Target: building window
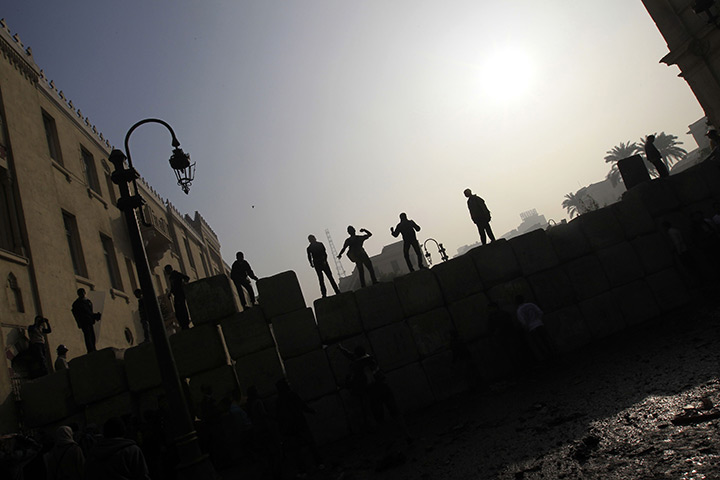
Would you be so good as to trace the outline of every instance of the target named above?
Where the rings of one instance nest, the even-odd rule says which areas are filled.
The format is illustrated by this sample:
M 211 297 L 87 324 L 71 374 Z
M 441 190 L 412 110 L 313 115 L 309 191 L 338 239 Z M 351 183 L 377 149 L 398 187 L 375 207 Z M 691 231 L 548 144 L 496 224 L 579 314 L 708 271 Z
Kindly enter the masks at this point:
M 187 237 L 183 237 L 183 239 L 187 254 L 190 267 L 195 270 L 196 268 L 192 253 L 190 247 L 189 241 L 188 241 Z
M 15 240 L 19 238 L 17 228 L 17 218 L 15 214 L 13 188 L 6 171 L 0 167 L 0 249 L 9 251 L 20 254 L 22 250 Z
M 117 206 L 117 196 L 115 191 L 115 187 L 114 183 L 113 183 L 110 175 L 106 174 L 105 176 L 109 194 L 109 196 L 111 203 L 115 206 Z
M 100 187 L 96 169 L 93 155 L 85 149 L 86 148 L 81 147 L 81 153 L 83 168 L 85 172 L 85 178 L 87 186 L 97 193 L 100 193 Z
M 205 256 L 201 250 L 200 255 L 200 257 L 204 272 L 205 277 L 209 276 L 209 272 L 208 265 L 206 261 Z
M 12 293 L 12 298 L 15 304 L 15 308 L 17 312 L 23 313 L 25 312 L 23 299 L 21 290 L 18 284 L 17 279 L 12 272 L 8 274 L 7 284 L 9 288 Z
M 82 276 L 87 278 L 87 271 L 82 249 L 75 216 L 63 211 L 63 219 L 67 241 L 73 266 L 74 272 L 77 275 Z
M 7 134 L 4 115 L 2 107 L 2 103 L 0 100 L 0 159 L 7 160 L 9 147 L 7 139 Z
M 62 157 L 59 143 L 55 121 L 48 113 L 43 110 L 42 115 L 45 131 L 49 154 L 51 159 L 60 164 L 62 164 Z
M 101 243 L 110 281 L 112 288 L 119 290 L 123 290 L 123 287 L 120 275 L 117 261 L 113 242 L 111 238 L 102 234 L 100 234 Z
M 130 258 L 126 257 L 125 258 L 125 262 L 129 277 L 131 286 L 133 292 L 138 288 L 138 284 L 136 280 L 135 272 L 134 268 L 133 263 Z

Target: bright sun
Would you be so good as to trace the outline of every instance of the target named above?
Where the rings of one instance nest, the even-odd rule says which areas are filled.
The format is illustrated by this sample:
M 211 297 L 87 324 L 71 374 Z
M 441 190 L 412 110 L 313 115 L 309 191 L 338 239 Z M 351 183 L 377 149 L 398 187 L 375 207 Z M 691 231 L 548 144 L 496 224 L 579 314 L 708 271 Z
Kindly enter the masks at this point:
M 487 97 L 498 102 L 505 102 L 522 99 L 529 91 L 534 79 L 535 69 L 532 61 L 527 53 L 519 49 L 507 48 L 501 50 L 497 50 L 489 54 L 483 66 L 482 73 L 483 88 Z

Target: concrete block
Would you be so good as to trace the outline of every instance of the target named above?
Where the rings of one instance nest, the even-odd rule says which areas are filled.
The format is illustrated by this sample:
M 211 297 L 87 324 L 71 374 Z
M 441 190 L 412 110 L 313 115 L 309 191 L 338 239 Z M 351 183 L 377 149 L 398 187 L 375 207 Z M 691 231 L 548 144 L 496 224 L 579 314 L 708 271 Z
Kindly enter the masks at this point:
M 376 358 L 381 369 L 388 370 L 400 367 L 419 359 L 419 355 L 418 350 L 409 327 L 405 322 L 398 322 L 372 331 L 368 333 L 368 337 L 375 353 Z
M 131 393 L 126 392 L 99 401 L 88 405 L 85 410 L 86 422 L 88 424 L 93 423 L 97 425 L 102 429 L 103 424 L 109 419 L 113 417 L 122 417 L 126 415 L 138 415 L 138 408 L 137 403 Z
M 597 210 L 588 212 L 580 216 L 578 220 L 580 227 L 587 238 L 592 248 L 595 250 L 619 243 L 625 240 L 625 234 L 619 222 L 615 216 L 612 208 L 607 207 Z
M 425 357 L 433 354 L 448 347 L 452 337 L 452 332 L 454 329 L 449 312 L 444 306 L 425 313 L 408 318 L 407 323 L 411 330 L 420 355 Z
M 521 269 L 523 275 L 527 276 L 553 267 L 558 265 L 559 261 L 551 242 L 544 229 L 537 229 L 525 234 L 510 239 L 509 242 L 514 252 Z
M 422 361 L 422 365 L 425 372 L 432 391 L 437 401 L 441 401 L 464 392 L 470 387 L 471 379 L 471 372 L 467 371 L 467 365 L 463 365 L 461 360 L 453 362 L 454 353 L 448 350 L 427 358 Z
M 484 293 L 479 293 L 474 295 L 450 304 L 448 308 L 454 325 L 460 339 L 465 342 L 472 340 L 478 337 L 489 333 L 488 309 L 487 308 L 489 301 L 487 297 Z
M 58 371 L 37 379 L 26 381 L 21 384 L 21 391 L 20 395 L 22 400 L 23 419 L 26 426 L 32 428 L 48 424 L 69 417 L 77 412 L 78 408 L 74 400 L 69 381 L 69 371 Z
M 631 239 L 643 234 L 651 233 L 655 231 L 655 225 L 653 218 L 645 207 L 640 198 L 636 197 L 628 197 L 619 202 L 611 205 L 610 207 L 621 226 L 627 239 Z
M 239 308 L 235 298 L 234 286 L 229 278 L 225 274 L 221 274 L 191 282 L 184 286 L 188 308 L 193 324 L 196 326 L 209 323 L 216 324 L 222 319 L 238 312 Z
M 655 317 L 659 315 L 660 310 L 650 288 L 645 280 L 639 280 L 629 284 L 618 287 L 612 290 L 619 306 L 623 314 L 626 324 L 631 325 L 638 324 Z
M 549 311 L 555 310 L 575 303 L 575 292 L 569 279 L 564 269 L 560 268 L 554 268 L 527 277 L 537 303 L 540 307 Z
M 688 205 L 711 197 L 710 190 L 699 172 L 695 170 L 687 170 L 672 175 L 664 180 L 673 190 L 681 205 Z
M 654 273 L 673 266 L 674 262 L 673 248 L 666 235 L 659 232 L 649 234 L 640 236 L 631 241 L 631 243 L 637 255 L 643 269 L 646 274 Z
M 655 217 L 675 210 L 680 207 L 680 203 L 674 190 L 669 184 L 664 181 L 667 179 L 656 179 L 636 186 L 627 191 L 623 196 L 623 200 L 639 199 L 651 216 Z
M 258 308 L 250 308 L 232 315 L 223 319 L 220 324 L 224 340 L 231 358 L 235 359 L 249 354 L 269 348 L 274 347 L 274 341 L 267 320 L 264 316 L 262 310 Z
M 101 350 L 74 358 L 69 362 L 70 382 L 75 402 L 82 406 L 125 392 L 128 388 L 123 363 L 124 350 L 106 348 Z
M 567 352 L 576 350 L 587 344 L 591 341 L 591 335 L 584 318 L 580 310 L 577 306 L 572 306 L 544 315 L 543 320 L 551 338 L 560 352 Z
M 335 394 L 331 394 L 320 398 L 307 405 L 317 413 L 306 415 L 309 426 L 315 440 L 318 445 L 322 445 L 345 438 L 350 434 L 348 422 L 344 407 L 339 395 Z
M 416 362 L 386 373 L 386 382 L 394 394 L 397 404 L 401 411 L 416 411 L 431 405 L 435 402 L 435 399 L 424 371 L 420 363 Z
M 471 257 L 467 255 L 462 255 L 457 257 L 433 266 L 430 272 L 434 273 L 440 286 L 444 299 L 447 304 L 457 301 L 483 291 L 483 286 L 474 263 Z
M 328 359 L 323 349 L 319 349 L 284 361 L 288 381 L 292 387 L 301 398 L 305 400 L 314 399 L 337 391 L 334 375 L 331 371 Z
M 482 382 L 490 382 L 505 377 L 511 373 L 516 366 L 511 359 L 511 353 L 502 349 L 503 345 L 495 341 L 491 338 L 481 338 L 468 344 L 468 350 Z
M 422 313 L 444 305 L 444 299 L 437 280 L 434 274 L 429 269 L 424 269 L 400 277 L 396 277 L 393 281 L 405 318 Z
M 706 161 L 688 169 L 699 172 L 700 177 L 704 180 L 709 191 L 713 197 L 720 198 L 720 165 L 716 162 L 710 161 Z
M 598 258 L 594 255 L 588 255 L 572 261 L 564 265 L 564 269 L 576 293 L 578 299 L 580 300 L 594 297 L 610 289 L 610 283 Z
M 154 346 L 150 341 L 125 350 L 124 358 L 125 370 L 129 388 L 131 392 L 141 392 L 161 385 L 162 381 Z
M 157 411 L 160 406 L 160 400 L 166 397 L 165 390 L 161 387 L 157 387 L 135 394 L 139 415 L 144 419 L 144 413 L 148 411 Z
M 180 377 L 189 377 L 197 373 L 219 367 L 228 363 L 225 347 L 222 337 L 217 327 L 213 325 L 202 325 L 188 330 L 182 330 L 169 337 L 169 341 Z
M 326 354 L 337 385 L 344 388 L 349 382 L 352 371 L 351 369 L 352 359 L 348 358 L 339 348 L 339 343 L 334 343 L 326 348 Z M 361 334 L 344 340 L 341 343 L 343 347 L 352 353 L 356 347 L 360 346 L 364 348 L 367 353 L 374 354 L 369 340 L 365 334 Z
M 620 160 L 617 163 L 617 167 L 622 177 L 622 180 L 626 188 L 630 188 L 643 182 L 650 181 L 648 169 L 642 157 L 638 154 Z
M 313 312 L 309 307 L 286 314 L 275 317 L 272 324 L 273 331 L 281 357 L 285 359 L 297 356 L 320 348 L 322 343 Z
M 591 253 L 592 249 L 588 240 L 580 227 L 579 217 L 566 224 L 558 224 L 548 229 L 546 233 L 560 262 L 564 263 L 574 259 Z
M 296 275 L 294 271 L 287 271 L 270 277 L 260 278 L 256 284 L 258 291 L 260 304 L 267 318 L 271 318 L 298 310 L 303 309 L 307 307 L 301 288 Z
M 197 410 L 203 397 L 201 387 L 208 384 L 212 389 L 213 395 L 218 401 L 238 390 L 240 387 L 234 367 L 230 365 L 226 365 L 221 367 L 196 374 L 189 378 L 189 385 L 190 397 Z M 245 388 L 244 394 L 248 388 Z
M 277 352 L 275 348 L 270 348 L 236 359 L 235 362 L 235 369 L 240 388 L 245 393 L 249 387 L 254 385 L 257 389 L 260 397 L 267 397 L 277 393 L 275 383 L 279 380 L 284 377 L 284 369 Z
M 499 239 L 494 242 L 473 249 L 465 254 L 470 255 L 474 262 L 481 280 L 486 288 L 496 285 L 501 282 L 520 276 L 521 272 L 520 267 L 513 250 L 508 241 L 503 239 Z
M 526 278 L 520 277 L 496 286 L 487 291 L 487 295 L 489 300 L 497 303 L 503 309 L 510 311 L 514 311 L 516 306 L 516 295 L 522 295 L 526 301 L 536 302 L 534 294 Z
M 641 263 L 635 251 L 629 242 L 623 242 L 595 252 L 612 286 L 617 286 L 634 281 L 643 277 L 644 273 Z
M 684 282 L 675 268 L 668 268 L 659 272 L 646 277 L 646 281 L 653 293 L 661 311 L 669 311 L 680 307 L 690 302 L 691 300 L 690 294 Z
M 612 292 L 606 292 L 598 296 L 582 301 L 579 306 L 591 335 L 594 340 L 598 340 L 627 328 L 622 311 L 618 303 L 617 296 Z
M 325 344 L 355 335 L 363 331 L 360 319 L 360 314 L 355 300 L 355 296 L 353 292 L 347 292 L 324 298 L 317 299 L 314 303 L 314 307 L 321 338 Z
M 361 321 L 365 330 L 369 331 L 401 320 L 405 317 L 393 282 L 383 282 L 359 290 L 355 292 L 355 298 L 360 314 Z

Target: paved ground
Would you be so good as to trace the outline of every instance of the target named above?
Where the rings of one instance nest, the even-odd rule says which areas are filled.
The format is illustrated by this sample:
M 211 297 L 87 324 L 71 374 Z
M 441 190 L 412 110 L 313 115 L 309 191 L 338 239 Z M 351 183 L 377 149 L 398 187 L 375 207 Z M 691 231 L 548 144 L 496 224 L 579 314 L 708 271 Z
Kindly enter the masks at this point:
M 371 479 L 588 479 L 720 479 L 720 383 L 719 377 L 720 335 L 720 305 L 704 299 L 700 305 L 674 312 L 652 322 L 652 328 L 635 329 L 575 354 L 562 357 L 556 364 L 534 370 L 523 377 L 495 385 L 487 392 L 466 395 L 440 404 L 407 419 L 414 441 L 408 446 L 404 441 L 388 442 L 371 435 L 357 437 L 326 447 L 327 469 L 310 474 L 310 478 L 354 480 Z M 398 465 L 377 472 L 376 467 L 387 452 L 397 452 Z

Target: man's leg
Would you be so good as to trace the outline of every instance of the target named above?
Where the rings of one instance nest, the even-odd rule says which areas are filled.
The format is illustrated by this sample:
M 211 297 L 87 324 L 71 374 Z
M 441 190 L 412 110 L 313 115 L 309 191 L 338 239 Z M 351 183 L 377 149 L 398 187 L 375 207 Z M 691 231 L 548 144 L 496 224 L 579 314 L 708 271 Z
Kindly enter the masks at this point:
M 243 287 L 247 290 L 250 300 L 250 305 L 254 305 L 256 297 L 249 278 L 245 278 L 241 283 Z
M 315 266 L 315 270 L 318 277 L 319 284 L 322 297 L 326 297 L 327 296 L 327 292 L 323 276 L 323 267 L 316 264 Z
M 96 350 L 95 345 L 96 341 L 94 329 L 92 325 L 82 327 L 82 331 L 84 336 L 85 345 L 86 347 L 87 353 L 95 352 Z
M 378 282 L 376 278 L 373 266 L 371 261 L 369 257 L 366 256 L 365 260 L 367 268 L 370 274 L 371 280 L 373 284 L 377 284 Z
M 174 297 L 174 306 L 177 320 L 182 330 L 186 330 L 190 328 L 189 323 L 190 323 L 189 316 L 184 296 L 179 298 L 176 294 Z
M 241 305 L 244 310 L 247 306 L 247 302 L 246 300 L 244 291 L 240 282 L 233 280 L 233 282 L 236 288 L 237 292 L 238 293 Z
M 485 224 L 485 229 L 489 238 L 491 242 L 495 242 L 495 238 L 491 228 L 489 222 Z
M 323 270 L 328 278 L 333 289 L 335 293 L 335 294 L 339 294 L 340 292 L 337 284 L 333 277 L 331 269 L 328 262 L 327 264 L 327 261 L 323 267 Z
M 482 245 L 485 245 L 487 242 L 484 226 L 483 224 L 476 224 L 478 229 L 481 240 Z
M 653 162 L 653 164 L 658 172 L 658 173 L 661 178 L 669 176 L 669 172 L 666 166 L 662 160 L 660 160 L 656 162 Z
M 408 267 L 409 271 L 413 273 L 414 269 L 410 260 L 409 255 L 409 251 L 411 244 L 412 243 L 407 242 L 403 242 L 403 254 Z
M 361 287 L 365 287 L 364 271 L 364 267 L 363 260 L 359 260 L 356 264 L 359 276 L 360 283 Z
M 411 244 L 417 256 L 418 262 L 418 266 L 419 270 L 424 268 L 421 250 L 420 246 L 418 241 L 417 240 Z

